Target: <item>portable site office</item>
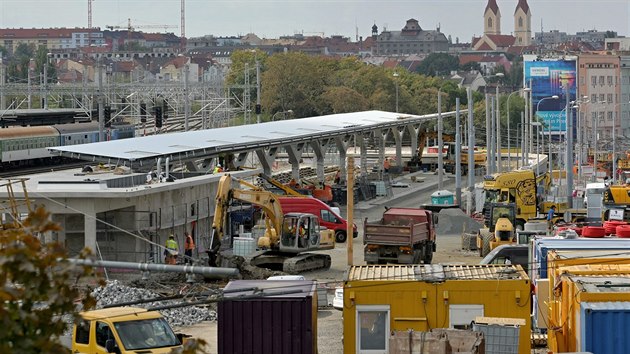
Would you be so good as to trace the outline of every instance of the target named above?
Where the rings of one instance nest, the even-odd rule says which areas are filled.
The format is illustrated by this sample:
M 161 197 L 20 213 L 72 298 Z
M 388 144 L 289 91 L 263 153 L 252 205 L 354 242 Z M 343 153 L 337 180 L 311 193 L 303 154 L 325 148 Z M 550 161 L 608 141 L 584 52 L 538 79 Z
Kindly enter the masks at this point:
M 470 324 L 478 316 L 524 319 L 526 324 L 520 328 L 519 339 L 519 354 L 530 353 L 530 280 L 519 265 L 371 265 L 350 267 L 344 286 L 344 353 L 387 353 L 389 348 L 389 333 L 393 331 L 428 331 L 433 328 L 470 328 Z

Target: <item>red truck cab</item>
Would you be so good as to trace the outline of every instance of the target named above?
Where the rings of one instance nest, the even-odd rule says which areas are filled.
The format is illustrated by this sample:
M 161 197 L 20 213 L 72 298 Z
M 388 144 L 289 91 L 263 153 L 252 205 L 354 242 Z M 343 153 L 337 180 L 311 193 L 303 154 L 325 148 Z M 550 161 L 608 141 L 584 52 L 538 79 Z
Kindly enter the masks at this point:
M 346 241 L 347 237 L 347 221 L 335 212 L 326 204 L 316 198 L 306 197 L 287 197 L 283 196 L 277 198 L 280 202 L 284 214 L 293 212 L 302 213 L 309 213 L 318 217 L 320 225 L 335 231 L 335 241 L 341 243 Z M 358 233 L 356 224 L 353 224 L 353 238 L 357 237 Z

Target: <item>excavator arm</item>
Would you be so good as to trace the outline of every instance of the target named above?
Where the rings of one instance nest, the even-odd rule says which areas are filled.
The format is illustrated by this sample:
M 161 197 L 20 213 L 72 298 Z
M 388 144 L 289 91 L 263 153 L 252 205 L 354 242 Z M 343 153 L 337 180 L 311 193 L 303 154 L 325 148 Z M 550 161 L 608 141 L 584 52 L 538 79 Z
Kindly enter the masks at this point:
M 228 174 L 222 176 L 219 182 L 217 191 L 215 212 L 212 226 L 215 238 L 222 239 L 225 233 L 226 220 L 229 207 L 232 200 L 240 200 L 261 207 L 266 217 L 266 230 L 273 230 L 269 236 L 271 244 L 277 243 L 281 234 L 283 219 L 284 215 L 279 201 L 273 193 L 258 188 L 251 184 L 241 180 L 235 180 Z M 233 181 L 252 189 L 236 189 L 231 187 Z
M 267 182 L 276 187 L 284 191 L 286 195 L 292 196 L 303 197 L 305 196 L 301 194 L 290 187 L 287 186 L 274 179 L 273 178 L 262 173 L 261 172 L 258 176 Z

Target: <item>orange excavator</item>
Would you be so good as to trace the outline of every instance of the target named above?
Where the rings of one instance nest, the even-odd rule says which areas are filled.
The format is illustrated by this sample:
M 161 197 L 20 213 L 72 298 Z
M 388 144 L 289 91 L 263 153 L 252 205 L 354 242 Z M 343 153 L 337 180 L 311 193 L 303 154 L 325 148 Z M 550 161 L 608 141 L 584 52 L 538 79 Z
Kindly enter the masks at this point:
M 432 165 L 432 163 L 424 162 L 422 160 L 425 148 L 426 142 L 429 139 L 435 140 L 437 143 L 438 134 L 434 131 L 424 131 L 419 134 L 418 141 L 418 148 L 416 153 L 407 164 L 410 169 L 413 168 L 419 169 L 423 165 Z M 444 143 L 449 143 L 455 141 L 455 136 L 451 134 L 446 134 L 442 133 L 442 139 Z

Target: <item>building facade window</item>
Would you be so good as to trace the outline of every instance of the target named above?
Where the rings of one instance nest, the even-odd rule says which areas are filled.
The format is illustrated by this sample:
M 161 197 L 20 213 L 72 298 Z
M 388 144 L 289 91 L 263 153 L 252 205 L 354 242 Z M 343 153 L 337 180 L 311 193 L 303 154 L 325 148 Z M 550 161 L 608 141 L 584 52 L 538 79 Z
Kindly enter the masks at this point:
M 607 94 L 607 102 L 609 103 L 613 103 L 613 94 Z
M 591 79 L 591 84 L 592 86 L 596 86 L 597 82 L 597 78 L 596 76 L 592 76 Z
M 488 18 L 488 28 L 491 29 L 492 29 L 493 25 L 493 23 L 492 18 Z
M 604 86 L 604 82 L 605 82 L 604 76 L 599 76 L 599 84 L 600 86 Z
M 591 97 L 591 101 L 592 103 L 596 103 L 597 101 L 597 96 L 596 94 L 592 94 Z
M 608 85 L 611 86 L 613 85 L 613 76 L 607 76 Z
M 613 119 L 613 113 L 612 111 L 608 111 L 607 113 L 607 117 L 608 121 L 612 121 Z

